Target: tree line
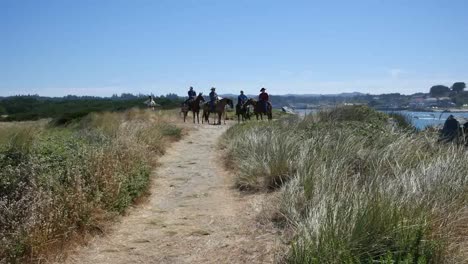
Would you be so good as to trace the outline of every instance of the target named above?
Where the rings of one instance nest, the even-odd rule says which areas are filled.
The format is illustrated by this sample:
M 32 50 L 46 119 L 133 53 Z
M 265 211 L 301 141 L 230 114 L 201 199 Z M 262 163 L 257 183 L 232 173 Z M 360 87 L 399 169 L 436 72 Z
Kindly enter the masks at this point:
M 122 111 L 133 107 L 142 108 L 147 106 L 143 103 L 148 97 L 148 95 L 137 95 L 123 94 L 122 96 L 102 97 L 80 96 L 50 97 L 43 97 L 36 95 L 23 95 L 6 97 L 0 98 L 0 121 L 13 121 L 36 120 L 43 118 L 53 118 L 65 123 L 71 120 L 85 116 L 91 112 L 114 111 Z M 154 101 L 164 109 L 173 108 L 179 106 L 182 99 L 176 95 L 172 94 L 164 96 L 154 96 Z
M 452 95 L 452 96 L 463 92 L 466 87 L 466 86 L 465 82 L 456 82 L 449 88 L 448 86 L 440 85 L 436 85 L 431 87 L 429 92 L 432 97 L 437 97 L 435 98 L 442 97 L 446 97 Z

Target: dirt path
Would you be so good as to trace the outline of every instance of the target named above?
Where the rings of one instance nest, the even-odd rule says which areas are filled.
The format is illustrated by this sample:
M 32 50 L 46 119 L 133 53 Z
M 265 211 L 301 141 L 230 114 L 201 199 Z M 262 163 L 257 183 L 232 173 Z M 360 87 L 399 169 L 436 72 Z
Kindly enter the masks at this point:
M 259 197 L 251 196 L 243 196 L 233 188 L 233 180 L 231 175 L 223 170 L 216 142 L 228 126 L 217 126 L 199 125 L 182 140 L 174 144 L 160 160 L 161 165 L 154 173 L 155 180 L 152 186 L 149 201 L 130 210 L 128 215 L 123 217 L 106 236 L 97 237 L 86 246 L 78 250 L 68 258 L 68 263 L 210 263 L 272 263 L 275 238 L 272 229 L 260 225 L 256 219 L 258 209 L 255 203 Z

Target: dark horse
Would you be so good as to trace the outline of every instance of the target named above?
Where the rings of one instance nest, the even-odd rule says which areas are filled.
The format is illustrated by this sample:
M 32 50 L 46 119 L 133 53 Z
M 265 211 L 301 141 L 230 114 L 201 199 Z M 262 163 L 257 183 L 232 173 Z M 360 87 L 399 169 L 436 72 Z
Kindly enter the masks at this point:
M 267 115 L 268 119 L 268 120 L 272 120 L 272 106 L 270 102 L 267 102 L 267 109 L 266 113 L 265 110 L 262 104 L 259 102 L 251 98 L 244 104 L 244 106 L 251 105 L 254 107 L 254 114 L 255 114 L 258 121 L 260 115 L 260 119 L 263 120 L 263 114 Z
M 197 119 L 198 124 L 199 122 L 199 113 L 201 108 L 200 105 L 201 102 L 205 102 L 205 100 L 201 93 L 199 93 L 199 95 L 193 100 L 189 100 L 186 105 L 183 106 L 182 109 L 183 114 L 184 118 L 184 123 L 186 120 L 186 118 L 189 110 L 193 112 L 193 121 L 195 124 L 195 115 Z
M 220 125 L 221 123 L 221 118 L 224 113 L 224 125 L 226 122 L 226 114 L 225 110 L 227 104 L 228 105 L 232 108 L 233 108 L 233 101 L 228 98 L 224 98 L 220 100 L 215 104 L 215 110 L 211 112 L 211 107 L 209 103 L 207 103 L 203 104 L 203 113 L 202 124 L 204 119 L 209 125 L 209 117 L 210 113 L 217 113 L 218 115 L 218 120 L 217 124 Z
M 238 103 L 236 106 L 236 114 L 238 118 L 238 122 L 239 124 L 242 118 L 242 121 L 249 120 L 250 120 L 250 107 L 246 103 L 242 104 L 242 105 Z

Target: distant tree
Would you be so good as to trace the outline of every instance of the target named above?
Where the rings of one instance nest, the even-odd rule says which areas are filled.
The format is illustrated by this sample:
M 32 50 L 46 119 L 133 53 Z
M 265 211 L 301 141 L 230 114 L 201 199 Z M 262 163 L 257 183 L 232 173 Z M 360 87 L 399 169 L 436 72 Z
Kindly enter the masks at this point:
M 179 98 L 179 96 L 177 94 L 173 93 L 168 93 L 165 97 L 172 100 L 178 100 Z
M 442 85 L 435 85 L 430 88 L 430 95 L 433 97 L 443 97 L 449 95 L 450 91 L 450 88 L 446 86 Z
M 0 115 L 2 115 L 6 114 L 6 112 L 5 108 L 1 105 L 0 106 Z
M 456 96 L 453 97 L 453 101 L 455 102 L 457 106 L 462 106 L 468 104 L 468 92 L 464 91 L 463 92 L 457 93 Z
M 454 92 L 458 93 L 463 91 L 466 87 L 466 86 L 465 82 L 455 82 L 452 86 L 451 88 L 453 92 Z
M 120 97 L 122 98 L 120 99 L 134 99 L 138 98 L 138 97 L 130 93 L 122 93 Z
M 379 105 L 380 103 L 376 100 L 372 99 L 374 100 L 372 100 L 368 102 L 368 106 L 373 107 L 375 107 Z

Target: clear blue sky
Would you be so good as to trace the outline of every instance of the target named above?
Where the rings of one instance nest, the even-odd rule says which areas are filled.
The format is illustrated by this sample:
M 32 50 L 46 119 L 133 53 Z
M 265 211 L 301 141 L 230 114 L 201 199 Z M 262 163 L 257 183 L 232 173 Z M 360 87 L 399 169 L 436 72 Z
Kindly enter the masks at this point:
M 197 91 L 209 92 L 211 86 L 217 87 L 219 93 L 237 93 L 241 88 L 250 94 L 256 93 L 264 85 L 271 94 L 300 93 L 334 93 L 354 91 L 376 93 L 400 92 L 406 94 L 428 90 L 431 85 L 440 84 L 450 85 L 456 81 L 468 81 L 468 0 L 344 0 L 340 1 L 192 0 L 0 0 L 0 95 L 33 94 L 60 96 L 71 94 L 108 96 L 125 92 L 164 94 L 171 92 L 185 94 L 188 86 L 194 86 Z

